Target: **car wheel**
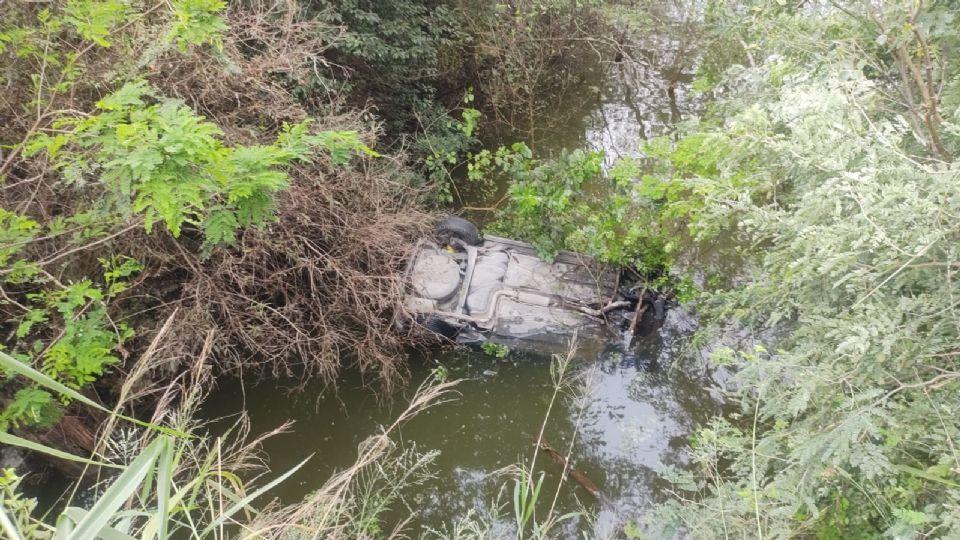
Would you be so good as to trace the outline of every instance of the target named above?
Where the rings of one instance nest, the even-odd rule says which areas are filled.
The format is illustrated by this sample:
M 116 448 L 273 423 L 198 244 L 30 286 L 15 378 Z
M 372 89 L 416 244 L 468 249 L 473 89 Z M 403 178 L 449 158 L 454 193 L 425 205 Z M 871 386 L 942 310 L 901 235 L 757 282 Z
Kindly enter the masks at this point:
M 422 322 L 422 326 L 431 332 L 437 335 L 451 340 L 456 337 L 460 330 L 457 326 L 438 318 L 434 317 L 428 317 Z
M 465 219 L 454 216 L 449 216 L 438 223 L 437 228 L 437 233 L 440 238 L 445 239 L 449 239 L 456 238 L 467 244 L 472 246 L 481 244 L 481 240 L 478 228 L 471 222 Z

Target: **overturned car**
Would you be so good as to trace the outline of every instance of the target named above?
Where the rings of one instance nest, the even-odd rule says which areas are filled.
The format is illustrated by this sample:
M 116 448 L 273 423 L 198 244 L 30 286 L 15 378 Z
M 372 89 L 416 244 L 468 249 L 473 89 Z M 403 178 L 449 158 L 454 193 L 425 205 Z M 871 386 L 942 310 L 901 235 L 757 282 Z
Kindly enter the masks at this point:
M 532 245 L 523 242 L 492 236 L 481 238 L 475 225 L 459 217 L 448 217 L 439 223 L 435 237 L 419 241 L 407 269 L 408 291 L 405 298 L 405 309 L 421 326 L 438 335 L 464 343 L 492 342 L 536 353 L 561 352 L 575 334 L 581 343 L 585 340 L 608 342 L 626 327 L 635 328 L 640 315 L 647 311 L 656 319 L 663 319 L 663 300 L 650 296 L 642 299 L 635 291 L 623 286 L 617 270 L 604 267 L 588 257 L 570 252 L 560 252 L 552 263 L 541 260 Z M 653 310 L 641 307 L 647 301 Z

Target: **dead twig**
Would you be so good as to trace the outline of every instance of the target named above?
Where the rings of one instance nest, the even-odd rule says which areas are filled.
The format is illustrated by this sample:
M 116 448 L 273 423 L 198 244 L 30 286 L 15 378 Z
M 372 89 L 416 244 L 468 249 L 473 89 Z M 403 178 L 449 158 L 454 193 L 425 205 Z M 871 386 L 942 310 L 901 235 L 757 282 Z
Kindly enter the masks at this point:
M 645 311 L 647 307 L 643 302 L 644 295 L 645 296 L 647 289 L 645 285 L 639 297 L 636 311 L 629 327 L 629 332 L 631 336 L 635 334 L 636 328 L 640 319 Z

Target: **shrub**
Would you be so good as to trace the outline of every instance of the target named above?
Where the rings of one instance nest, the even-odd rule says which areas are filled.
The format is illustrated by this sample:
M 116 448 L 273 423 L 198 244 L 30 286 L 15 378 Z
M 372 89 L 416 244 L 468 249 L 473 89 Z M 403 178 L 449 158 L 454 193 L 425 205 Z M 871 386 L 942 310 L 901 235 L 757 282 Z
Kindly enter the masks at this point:
M 957 424 L 947 420 L 958 411 L 957 319 L 953 305 L 957 234 L 956 167 L 951 164 L 958 139 L 956 104 L 934 101 L 960 84 L 954 65 L 944 61 L 938 70 L 918 68 L 951 56 L 957 50 L 955 19 L 945 4 L 890 3 L 846 8 L 832 4 L 800 6 L 761 2 L 747 7 L 734 5 L 723 19 L 747 45 L 749 66 L 731 66 L 724 78 L 731 91 L 714 110 L 721 116 L 698 127 L 672 150 L 673 174 L 663 181 L 673 192 L 670 205 L 702 238 L 733 238 L 751 263 L 741 282 L 705 299 L 704 310 L 719 324 L 738 324 L 753 331 L 754 347 L 719 350 L 714 359 L 736 369 L 734 397 L 742 407 L 739 415 L 700 427 L 689 451 L 698 466 L 692 473 L 670 475 L 679 496 L 649 518 L 657 535 L 850 538 L 950 536 L 957 534 Z M 943 94 L 927 91 L 942 84 Z

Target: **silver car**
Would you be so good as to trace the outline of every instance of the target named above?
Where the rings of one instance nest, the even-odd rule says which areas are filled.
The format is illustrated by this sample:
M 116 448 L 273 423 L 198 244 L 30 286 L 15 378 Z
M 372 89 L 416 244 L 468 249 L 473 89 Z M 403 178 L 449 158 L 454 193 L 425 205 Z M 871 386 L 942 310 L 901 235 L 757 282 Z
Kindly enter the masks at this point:
M 439 223 L 436 239 L 421 239 L 407 269 L 409 287 L 405 300 L 405 309 L 421 325 L 432 332 L 463 343 L 489 341 L 533 352 L 550 353 L 563 350 L 572 336 L 577 335 L 579 341 L 590 340 L 608 341 L 613 337 L 609 322 L 626 320 L 638 302 L 619 294 L 617 273 L 580 254 L 561 251 L 552 263 L 541 260 L 531 244 L 489 235 L 481 239 L 476 227 L 470 221 L 450 216 Z

